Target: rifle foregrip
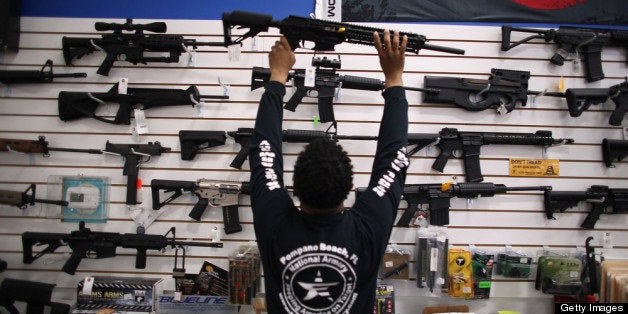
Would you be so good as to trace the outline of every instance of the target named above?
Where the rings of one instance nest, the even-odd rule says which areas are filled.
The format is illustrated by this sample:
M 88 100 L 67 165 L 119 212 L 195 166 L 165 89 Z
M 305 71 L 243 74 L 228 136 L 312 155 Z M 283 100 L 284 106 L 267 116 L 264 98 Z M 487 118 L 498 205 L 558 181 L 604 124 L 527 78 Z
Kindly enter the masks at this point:
M 374 91 L 378 91 L 383 89 L 386 84 L 382 81 L 377 79 L 347 75 L 344 75 L 342 81 L 342 88 L 361 90 Z
M 73 275 L 74 275 L 77 268 L 84 256 L 83 252 L 73 252 L 70 257 L 65 263 L 62 268 L 63 271 L 68 274 Z
M 501 44 L 501 51 L 506 51 L 510 50 L 510 39 L 511 35 L 512 27 L 511 25 L 503 25 L 501 28 L 501 37 L 502 35 Z
M 240 223 L 239 216 L 238 208 L 237 204 L 232 206 L 223 206 L 222 210 L 223 214 L 223 221 L 225 233 L 228 234 L 234 233 L 242 231 L 242 227 Z
M 304 88 L 298 88 L 295 92 L 286 103 L 284 106 L 284 109 L 294 112 L 297 106 L 301 103 L 302 99 L 306 96 L 307 92 L 308 91 Z
M 198 202 L 194 205 L 193 209 L 189 212 L 189 217 L 197 221 L 200 221 L 202 216 L 206 209 L 210 201 L 206 198 L 202 198 L 200 196 Z
M 283 132 L 283 141 L 290 143 L 308 143 L 315 139 L 320 138 L 327 138 L 330 136 L 326 132 L 322 131 L 308 130 L 303 130 L 289 129 L 284 131 Z
M 600 216 L 603 212 L 604 211 L 604 207 L 603 203 L 592 203 L 592 208 L 588 215 L 586 216 L 584 221 L 582 222 L 581 227 L 587 229 L 594 229 L 594 227 Z

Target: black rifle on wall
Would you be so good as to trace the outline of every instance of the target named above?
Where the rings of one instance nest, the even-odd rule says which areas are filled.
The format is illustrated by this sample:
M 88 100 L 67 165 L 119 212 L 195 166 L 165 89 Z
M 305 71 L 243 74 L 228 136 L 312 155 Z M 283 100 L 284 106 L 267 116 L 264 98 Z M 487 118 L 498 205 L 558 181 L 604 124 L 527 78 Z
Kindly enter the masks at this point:
M 615 105 L 615 108 L 609 118 L 609 124 L 616 126 L 620 126 L 628 108 L 628 78 L 623 82 L 612 86 L 608 88 L 575 88 L 567 89 L 565 95 L 567 102 L 570 116 L 575 117 L 579 117 L 583 111 L 587 109 L 592 105 L 597 105 L 602 104 L 611 99 Z
M 115 124 L 124 124 L 129 125 L 132 114 L 135 108 L 140 108 L 144 110 L 158 107 L 169 106 L 189 105 L 193 107 L 199 104 L 202 99 L 229 99 L 228 95 L 201 95 L 197 87 L 193 85 L 186 89 L 129 88 L 128 87 L 126 94 L 119 93 L 119 84 L 115 83 L 107 92 L 75 92 L 61 91 L 58 96 L 58 103 L 59 117 L 62 121 L 67 122 L 86 117 L 89 117 L 106 123 Z M 108 102 L 118 103 L 119 107 L 114 119 L 108 119 L 97 114 L 98 107 L 106 107 Z
M 383 90 L 385 86 L 385 82 L 378 79 L 348 75 L 341 75 L 335 72 L 341 65 L 340 59 L 331 59 L 314 57 L 311 65 L 316 67 L 313 77 L 314 81 L 313 87 L 306 83 L 306 69 L 295 69 L 289 73 L 288 79 L 293 80 L 293 84 L 296 88 L 295 92 L 286 103 L 284 108 L 294 112 L 297 107 L 305 96 L 317 98 L 318 103 L 319 119 L 322 123 L 335 121 L 333 105 L 333 99 L 336 94 L 336 88 L 341 88 L 369 91 L 379 91 Z M 270 79 L 271 73 L 270 68 L 254 67 L 252 71 L 251 90 L 254 90 L 264 86 Z M 432 89 L 416 88 L 403 86 L 407 90 L 417 91 L 429 93 L 435 93 L 439 90 Z
M 628 189 L 622 188 L 610 188 L 604 185 L 593 185 L 585 191 L 553 191 L 549 190 L 545 191 L 544 198 L 546 217 L 549 219 L 554 219 L 554 213 L 557 211 L 564 212 L 566 209 L 577 206 L 580 202 L 585 202 L 591 204 L 591 210 L 581 225 L 582 228 L 589 229 L 593 229 L 601 214 L 604 213 L 611 214 L 628 212 Z
M 79 230 L 68 233 L 25 232 L 22 234 L 23 254 L 23 260 L 24 264 L 30 264 L 43 255 L 54 252 L 59 247 L 68 245 L 73 253 L 61 269 L 68 274 L 74 274 L 79 264 L 83 258 L 92 258 L 97 259 L 115 257 L 117 247 L 137 250 L 135 268 L 144 269 L 146 265 L 147 250 L 154 250 L 161 251 L 169 247 L 173 248 L 181 246 L 193 246 L 222 248 L 224 243 L 216 242 L 195 242 L 177 241 L 174 226 L 164 235 L 136 234 L 125 234 L 93 231 L 85 227 L 85 223 L 80 221 Z M 33 246 L 47 245 L 44 249 L 34 255 Z
M 319 51 L 333 51 L 336 45 L 344 42 L 365 45 L 374 46 L 373 34 L 376 30 L 382 37 L 384 29 L 356 25 L 302 17 L 291 15 L 281 20 L 273 20 L 272 15 L 243 11 L 223 12 L 222 17 L 224 32 L 224 45 L 228 46 L 242 43 L 246 38 L 254 37 L 261 32 L 266 32 L 271 27 L 278 28 L 281 34 L 286 37 L 293 51 L 305 41 L 313 42 L 315 45 L 313 49 Z M 400 32 L 400 36 L 407 35 L 408 39 L 406 51 L 417 53 L 422 49 L 458 54 L 464 54 L 464 50 L 455 48 L 432 45 L 425 43 L 429 40 L 424 36 L 414 33 Z M 231 31 L 236 28 L 246 28 L 247 32 L 234 38 Z
M 408 205 L 395 225 L 399 227 L 409 227 L 417 217 L 420 211 L 428 212 L 430 225 L 443 226 L 449 224 L 449 211 L 451 198 L 455 197 L 468 199 L 480 197 L 492 197 L 498 194 L 503 194 L 513 191 L 540 191 L 551 190 L 551 186 L 538 186 L 508 187 L 502 184 L 498 184 L 484 182 L 480 183 L 468 183 L 422 184 L 405 184 L 403 190 L 402 199 L 406 201 Z M 356 199 L 367 188 L 356 188 Z M 425 204 L 428 205 L 425 210 L 420 207 Z
M 54 74 L 53 71 L 53 61 L 48 59 L 39 71 L 35 70 L 0 70 L 0 83 L 8 85 L 12 84 L 27 83 L 45 83 L 52 82 L 54 78 L 73 78 L 86 77 L 86 73 L 76 73 Z
M 223 42 L 198 42 L 194 39 L 187 39 L 179 35 L 147 35 L 143 32 L 165 33 L 167 29 L 166 22 L 157 22 L 146 24 L 133 24 L 131 19 L 127 19 L 125 24 L 96 22 L 94 27 L 98 31 L 114 31 L 110 34 L 104 34 L 99 38 L 77 38 L 64 36 L 62 40 L 63 53 L 66 65 L 72 65 L 73 59 L 78 59 L 97 50 L 107 53 L 105 59 L 97 70 L 98 74 L 107 76 L 115 61 L 125 61 L 134 64 L 151 62 L 164 63 L 177 63 L 181 54 L 188 51 L 191 46 L 194 50 L 199 46 L 224 46 Z M 144 56 L 148 53 L 168 53 L 168 56 Z M 134 33 L 123 33 L 123 31 L 134 31 Z
M 325 138 L 336 141 L 341 140 L 363 140 L 374 141 L 378 140 L 378 136 L 344 135 L 339 135 L 336 130 L 331 130 L 336 125 L 332 124 L 327 131 L 303 130 L 288 129 L 282 131 L 282 138 L 283 142 L 292 143 L 308 143 L 317 138 Z M 233 137 L 236 143 L 240 144 L 240 150 L 229 166 L 240 169 L 248 157 L 249 149 L 254 130 L 251 128 L 238 128 L 238 131 L 230 131 L 226 133 L 230 136 Z M 406 155 L 410 156 L 427 146 L 438 141 L 438 134 L 408 133 L 408 147 L 410 148 Z
M 554 54 L 550 59 L 551 63 L 557 65 L 563 65 L 569 53 L 575 53 L 585 64 L 585 71 L 588 82 L 598 81 L 605 78 L 602 67 L 601 51 L 606 46 L 628 47 L 628 31 L 608 29 L 588 28 L 561 26 L 557 29 L 549 29 L 549 30 L 526 28 L 516 28 L 509 25 L 502 25 L 502 34 L 501 51 L 507 51 L 519 45 L 535 39 L 542 39 L 546 42 L 552 42 L 559 45 Z M 510 44 L 512 31 L 535 34 L 514 43 Z
M 185 192 L 193 192 L 198 198 L 197 202 L 189 213 L 189 217 L 199 222 L 203 214 L 208 206 L 215 207 L 222 207 L 223 211 L 223 222 L 226 235 L 227 234 L 238 232 L 242 230 L 240 223 L 238 210 L 239 198 L 239 194 L 250 194 L 250 187 L 248 182 L 238 182 L 200 179 L 196 181 L 163 180 L 159 179 L 151 180 L 152 202 L 152 209 L 157 210 L 170 203 L 179 197 Z M 160 200 L 160 191 L 171 194 L 167 196 L 164 202 Z
M 95 154 L 110 154 L 119 156 L 124 159 L 123 175 L 127 175 L 127 186 L 126 205 L 137 205 L 137 182 L 140 164 L 150 161 L 152 156 L 158 156 L 171 149 L 167 147 L 162 147 L 159 142 L 149 142 L 146 144 L 115 144 L 107 141 L 104 150 L 96 149 L 79 149 L 50 147 L 44 137 L 41 135 L 37 141 L 13 139 L 0 139 L 0 151 L 9 151 L 25 153 L 42 153 L 45 157 L 49 156 L 49 151 L 58 151 L 82 153 Z

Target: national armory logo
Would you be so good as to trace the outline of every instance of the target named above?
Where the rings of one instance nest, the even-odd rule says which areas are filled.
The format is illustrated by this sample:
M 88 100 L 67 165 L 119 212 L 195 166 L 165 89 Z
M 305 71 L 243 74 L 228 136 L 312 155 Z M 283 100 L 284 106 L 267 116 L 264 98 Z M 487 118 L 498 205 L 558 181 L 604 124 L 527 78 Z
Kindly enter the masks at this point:
M 337 313 L 345 311 L 354 303 L 358 295 L 354 293 L 356 282 L 355 272 L 348 261 L 332 253 L 313 252 L 304 254 L 293 259 L 286 265 L 282 275 L 283 291 L 280 298 L 285 308 L 291 312 L 296 313 Z

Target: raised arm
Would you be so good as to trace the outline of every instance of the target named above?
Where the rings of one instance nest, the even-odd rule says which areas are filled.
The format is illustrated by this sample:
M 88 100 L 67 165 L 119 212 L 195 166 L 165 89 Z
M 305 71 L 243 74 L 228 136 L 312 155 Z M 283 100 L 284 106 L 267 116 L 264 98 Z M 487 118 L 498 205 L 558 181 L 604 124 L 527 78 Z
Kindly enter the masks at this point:
M 283 180 L 282 134 L 283 100 L 285 93 L 285 84 L 288 74 L 295 62 L 295 56 L 286 40 L 283 36 L 280 41 L 276 42 L 269 54 L 269 60 L 271 71 L 270 80 L 265 87 L 266 89 L 260 101 L 253 136 L 249 153 L 249 158 L 251 174 L 251 200 L 256 230 L 270 227 L 273 221 L 289 206 L 293 204 L 291 199 L 284 187 Z
M 383 43 L 377 34 L 374 34 L 375 46 L 378 52 L 380 64 L 385 76 L 386 88 L 383 93 L 385 101 L 384 110 L 379 132 L 379 138 L 368 189 L 356 203 L 356 210 L 368 211 L 365 215 L 373 218 L 383 228 L 389 231 L 394 221 L 405 181 L 406 172 L 409 162 L 404 149 L 407 144 L 408 122 L 408 106 L 403 87 L 402 77 L 405 61 L 405 49 L 407 42 L 407 37 L 400 39 L 397 31 L 391 40 L 389 31 L 385 30 Z

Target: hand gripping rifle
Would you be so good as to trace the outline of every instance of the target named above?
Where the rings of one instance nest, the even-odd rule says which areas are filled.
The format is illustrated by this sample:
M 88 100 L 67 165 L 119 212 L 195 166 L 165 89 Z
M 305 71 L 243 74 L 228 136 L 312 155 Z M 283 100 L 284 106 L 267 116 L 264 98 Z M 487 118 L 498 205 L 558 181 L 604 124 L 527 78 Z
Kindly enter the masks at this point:
M 606 166 L 610 168 L 614 168 L 616 166 L 612 163 L 616 160 L 621 162 L 628 154 L 628 140 L 616 140 L 604 138 L 602 142 L 602 147 L 603 159 Z
M 377 79 L 347 75 L 340 75 L 335 71 L 341 67 L 340 59 L 331 59 L 314 57 L 311 65 L 316 67 L 313 86 L 306 86 L 306 69 L 295 69 L 289 73 L 288 78 L 293 80 L 293 84 L 296 88 L 296 91 L 286 103 L 284 109 L 294 112 L 297 107 L 305 96 L 317 98 L 318 102 L 319 120 L 323 123 L 335 121 L 333 105 L 333 99 L 336 94 L 336 88 L 341 88 L 370 91 L 378 91 L 383 90 L 385 86 L 385 82 Z M 264 86 L 270 79 L 271 73 L 270 68 L 254 67 L 252 72 L 251 91 Z M 437 89 L 429 89 L 409 87 L 404 87 L 404 89 L 429 93 L 438 93 Z
M 179 130 L 179 137 L 181 148 L 181 160 L 193 160 L 198 152 L 200 150 L 226 144 L 226 132 L 222 131 L 206 131 L 184 130 Z
M 28 265 L 45 254 L 53 252 L 61 246 L 68 245 L 73 253 L 61 269 L 68 274 L 74 274 L 79 264 L 83 258 L 92 258 L 97 259 L 115 257 L 117 247 L 137 249 L 135 268 L 144 269 L 146 265 L 146 256 L 147 250 L 155 250 L 162 251 L 169 247 L 174 248 L 178 246 L 193 246 L 222 248 L 224 243 L 216 242 L 196 242 L 176 241 L 175 228 L 173 227 L 164 235 L 134 234 L 127 234 L 91 231 L 82 220 L 79 224 L 79 230 L 70 232 L 69 234 L 61 233 L 26 232 L 22 233 L 23 253 L 23 262 Z M 33 256 L 33 249 L 34 245 L 48 245 L 42 250 Z
M 146 144 L 115 144 L 107 141 L 104 150 L 94 149 L 78 149 L 49 147 L 47 142 L 44 136 L 40 136 L 38 141 L 9 139 L 0 139 L 0 151 L 9 151 L 25 153 L 42 153 L 45 157 L 49 157 L 49 151 L 59 151 L 83 153 L 96 154 L 108 154 L 117 155 L 123 157 L 125 162 L 122 174 L 127 176 L 127 191 L 126 204 L 131 205 L 137 204 L 137 181 L 140 164 L 150 161 L 151 156 L 157 156 L 171 149 L 167 147 L 162 147 L 159 142 L 149 142 Z
M 554 219 L 554 214 L 557 210 L 563 212 L 567 209 L 576 206 L 581 202 L 586 202 L 591 204 L 591 210 L 581 225 L 582 228 L 589 229 L 593 229 L 601 214 L 604 213 L 611 214 L 628 212 L 628 189 L 616 188 L 610 188 L 604 185 L 593 185 L 585 191 L 545 191 L 544 198 L 546 217 L 549 219 Z
M 601 53 L 604 46 L 611 46 L 628 47 L 628 31 L 622 30 L 587 28 L 581 28 L 565 26 L 561 26 L 557 29 L 551 29 L 547 30 L 527 28 L 515 28 L 510 25 L 502 25 L 502 34 L 501 51 L 507 51 L 519 45 L 530 41 L 534 39 L 542 39 L 546 42 L 552 42 L 558 45 L 558 48 L 550 59 L 551 64 L 562 65 L 569 53 L 577 53 L 577 60 L 582 59 L 585 63 L 585 73 L 589 82 L 601 80 L 605 78 L 602 67 Z M 534 34 L 512 44 L 510 43 L 511 39 L 511 31 Z
M 40 199 L 36 198 L 36 184 L 31 184 L 24 192 L 11 191 L 7 190 L 0 190 L 0 204 L 10 205 L 15 206 L 21 209 L 25 209 L 28 205 L 32 206 L 36 203 L 52 204 L 54 205 L 67 206 L 69 202 L 61 200 L 54 200 Z
M 20 313 L 14 304 L 16 301 L 26 303 L 26 314 L 41 314 L 45 313 L 56 314 L 65 314 L 70 313 L 71 305 L 51 301 L 53 290 L 56 285 L 47 283 L 22 280 L 9 278 L 5 278 L 0 285 L 0 306 L 3 306 L 11 314 L 18 314 Z M 49 306 L 49 311 L 45 309 Z
M 283 138 L 283 142 L 292 143 L 308 143 L 317 138 L 325 138 L 336 141 L 341 140 L 368 140 L 377 141 L 379 137 L 375 136 L 345 135 L 338 135 L 333 123 L 326 131 L 304 130 L 299 130 L 291 129 L 282 131 Z M 248 156 L 250 144 L 252 139 L 254 130 L 251 128 L 238 128 L 238 130 L 227 132 L 229 136 L 233 137 L 236 143 L 240 144 L 240 150 L 236 156 L 232 161 L 230 166 L 237 169 L 241 169 Z M 410 156 L 427 146 L 438 141 L 438 134 L 408 133 L 408 147 L 413 146 L 406 155 Z M 334 130 L 331 130 L 333 126 Z
M 193 107 L 200 104 L 201 99 L 229 99 L 229 95 L 201 95 L 195 85 L 193 85 L 186 89 L 129 88 L 126 94 L 120 94 L 118 88 L 118 83 L 116 83 L 106 92 L 75 92 L 61 91 L 58 96 L 58 102 L 59 118 L 65 122 L 72 121 L 80 118 L 87 117 L 93 118 L 99 121 L 112 124 L 130 124 L 131 115 L 136 108 L 145 110 L 157 107 L 167 106 L 190 105 Z M 119 103 L 119 108 L 114 119 L 107 119 L 96 114 L 97 108 L 102 105 L 106 107 L 108 102 Z
M 467 110 L 472 111 L 480 111 L 488 109 L 495 109 L 501 114 L 510 113 L 517 105 L 526 106 L 528 95 L 541 95 L 556 97 L 564 97 L 563 93 L 528 91 L 528 81 L 530 77 L 530 72 L 526 71 L 520 71 L 492 68 L 490 76 L 488 80 L 475 79 L 455 77 L 433 76 L 424 76 L 424 88 L 430 91 L 437 91 L 424 94 L 423 102 L 430 103 L 435 103 L 454 104 Z
M 223 42 L 198 42 L 194 39 L 186 39 L 179 35 L 145 35 L 144 31 L 156 33 L 165 33 L 167 29 L 166 22 L 157 22 L 146 24 L 133 24 L 131 19 L 127 19 L 125 24 L 96 22 L 94 27 L 98 31 L 114 31 L 110 34 L 104 34 L 99 38 L 83 38 L 63 37 L 62 42 L 63 53 L 66 65 L 73 65 L 72 61 L 98 50 L 105 52 L 107 56 L 98 69 L 96 73 L 107 76 L 115 61 L 125 61 L 134 64 L 151 62 L 166 63 L 177 63 L 181 54 L 189 51 L 191 46 L 194 50 L 199 46 L 223 46 Z M 168 56 L 160 56 L 150 57 L 143 55 L 147 52 L 168 53 Z M 121 31 L 136 31 L 133 33 L 125 33 Z
M 436 146 L 441 150 L 431 168 L 442 173 L 447 162 L 453 155 L 453 151 L 460 150 L 463 152 L 464 164 L 467 182 L 479 182 L 483 181 L 483 177 L 481 173 L 480 158 L 480 150 L 482 145 L 494 144 L 513 145 L 531 145 L 540 146 L 544 148 L 558 144 L 570 144 L 574 142 L 574 139 L 553 139 L 551 131 L 544 130 L 540 130 L 534 133 L 515 133 L 493 132 L 461 132 L 454 128 L 444 128 L 438 133 L 439 140 Z
M 508 187 L 502 184 L 498 184 L 483 182 L 481 183 L 462 183 L 454 184 L 450 183 L 440 184 L 412 184 L 404 185 L 402 199 L 406 201 L 408 205 L 397 222 L 396 226 L 401 227 L 409 227 L 421 209 L 421 205 L 426 204 L 428 205 L 430 225 L 443 226 L 449 224 L 449 211 L 451 198 L 456 197 L 470 199 L 480 197 L 492 197 L 498 194 L 504 194 L 511 191 L 542 191 L 551 190 L 551 186 L 538 186 Z M 358 195 L 367 188 L 358 188 L 356 191 L 356 198 L 360 196 Z
M 152 179 L 151 184 L 152 198 L 154 210 L 158 210 L 179 197 L 185 192 L 192 192 L 198 197 L 198 201 L 190 212 L 189 217 L 199 222 L 207 206 L 223 208 L 223 222 L 226 235 L 227 234 L 238 232 L 242 230 L 239 219 L 238 207 L 240 194 L 250 194 L 250 189 L 249 182 L 238 182 L 201 179 L 193 181 L 163 180 L 157 179 Z M 172 193 L 164 201 L 160 201 L 160 191 L 162 190 L 167 193 Z
M 253 37 L 262 32 L 266 32 L 271 27 L 278 28 L 281 34 L 287 38 L 292 50 L 302 46 L 303 41 L 314 42 L 314 51 L 333 51 L 336 45 L 344 42 L 374 46 L 373 34 L 376 30 L 383 38 L 383 29 L 302 17 L 290 15 L 282 20 L 273 20 L 272 15 L 243 11 L 234 11 L 230 13 L 223 13 L 222 17 L 224 32 L 224 47 L 241 43 L 247 38 Z M 406 51 L 417 53 L 422 49 L 458 54 L 464 54 L 464 50 L 460 49 L 426 44 L 428 40 L 425 36 L 413 33 L 400 32 L 400 36 L 408 35 Z M 246 33 L 235 38 L 231 32 L 235 27 L 248 29 Z
M 609 124 L 616 126 L 620 126 L 628 108 L 628 78 L 623 82 L 612 86 L 608 88 L 575 88 L 567 89 L 565 95 L 567 102 L 570 116 L 575 117 L 579 117 L 583 111 L 587 109 L 592 105 L 598 105 L 604 103 L 610 98 L 615 103 L 615 109 L 611 114 L 609 120 Z
M 54 78 L 64 78 L 69 77 L 73 78 L 86 77 L 86 73 L 53 74 L 53 60 L 47 60 L 40 71 L 32 70 L 0 70 L 0 83 L 8 85 L 22 83 L 45 83 L 52 82 Z

